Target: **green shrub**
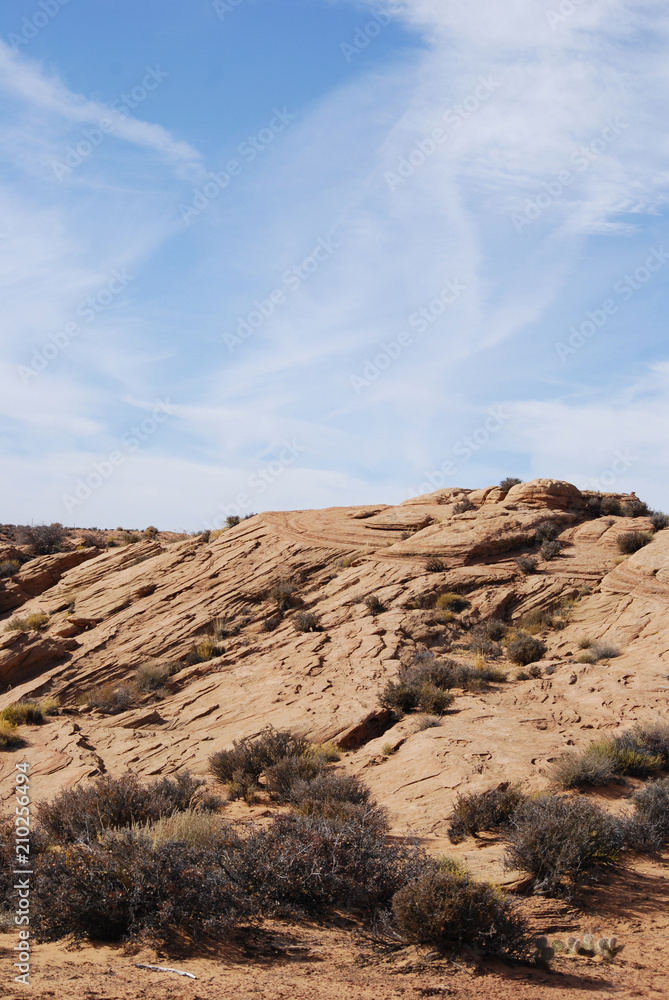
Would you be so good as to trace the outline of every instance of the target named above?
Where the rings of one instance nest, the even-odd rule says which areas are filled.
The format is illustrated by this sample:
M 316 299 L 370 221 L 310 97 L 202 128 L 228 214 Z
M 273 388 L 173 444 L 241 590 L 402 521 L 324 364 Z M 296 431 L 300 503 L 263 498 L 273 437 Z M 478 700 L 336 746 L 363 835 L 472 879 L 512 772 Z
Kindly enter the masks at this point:
M 0 713 L 0 718 L 14 725 L 18 725 L 29 724 L 34 725 L 42 723 L 44 719 L 44 710 L 41 704 L 31 699 L 27 699 L 13 703 L 5 708 Z
M 505 491 L 508 492 L 513 486 L 522 484 L 522 480 L 514 477 L 507 477 L 500 482 L 500 488 Z
M 9 622 L 7 627 L 9 631 L 19 631 L 24 632 L 44 630 L 48 624 L 50 619 L 48 615 L 43 613 L 33 613 L 24 617 L 14 616 Z
M 625 555 L 633 554 L 652 541 L 652 536 L 649 532 L 635 531 L 627 531 L 618 536 L 617 541 L 618 548 L 621 553 Z
M 469 606 L 469 602 L 460 594 L 449 592 L 438 597 L 435 606 L 439 610 L 449 610 L 457 613 L 463 611 Z
M 507 653 L 512 661 L 522 666 L 525 666 L 531 663 L 542 659 L 547 651 L 547 647 L 545 643 L 529 635 L 525 634 L 519 633 L 516 639 L 511 642 L 507 645 Z
M 653 528 L 655 532 L 666 529 L 669 525 L 669 515 L 662 512 L 652 512 L 650 519 Z
M 431 945 L 440 949 L 458 950 L 465 946 L 471 949 L 480 949 L 490 955 L 523 955 L 528 947 L 529 932 L 507 897 L 497 888 L 489 884 L 475 881 L 471 876 L 457 872 L 431 870 L 397 892 L 392 901 L 392 911 L 397 927 L 407 941 L 418 944 Z
M 175 812 L 184 811 L 192 805 L 196 794 L 204 782 L 183 771 L 170 778 L 162 778 L 145 785 L 140 784 L 136 776 L 129 771 L 117 779 L 109 775 L 100 776 L 88 785 L 62 790 L 52 801 L 40 803 L 37 809 L 38 819 L 48 834 L 61 843 L 92 842 L 102 830 L 125 827 L 150 822 Z
M 596 878 L 600 873 L 617 865 L 625 840 L 623 824 L 583 797 L 571 798 L 549 795 L 543 795 L 523 802 L 513 813 L 506 859 L 507 867 L 529 874 L 535 890 L 551 895 L 571 896 L 585 881 Z
M 186 663 L 193 665 L 208 661 L 223 654 L 225 652 L 224 648 L 217 643 L 214 637 L 210 635 L 206 635 L 194 644 L 192 648 L 185 658 Z
M 24 742 L 20 734 L 16 725 L 4 719 L 0 719 L 0 750 L 5 750 L 17 748 L 23 745 Z
M 454 807 L 452 821 L 448 831 L 449 839 L 454 843 L 459 843 L 468 836 L 476 836 L 480 830 L 488 831 L 507 825 L 514 812 L 526 798 L 517 786 L 504 782 L 499 786 L 480 793 L 458 794 Z
M 653 776 L 660 770 L 669 766 L 669 724 L 660 722 L 655 724 L 639 725 L 614 737 L 592 742 L 581 751 L 570 751 L 560 756 L 554 763 L 551 770 L 551 778 L 564 789 L 604 785 L 626 776 L 645 778 Z

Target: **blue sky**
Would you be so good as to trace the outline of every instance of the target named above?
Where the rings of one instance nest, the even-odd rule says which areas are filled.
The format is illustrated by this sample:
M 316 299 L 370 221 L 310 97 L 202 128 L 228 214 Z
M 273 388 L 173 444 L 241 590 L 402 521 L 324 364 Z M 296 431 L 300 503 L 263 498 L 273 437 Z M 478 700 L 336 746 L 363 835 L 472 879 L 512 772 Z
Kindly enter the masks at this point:
M 440 486 L 485 486 L 506 475 L 562 477 L 584 487 L 636 492 L 656 507 L 667 508 L 669 365 L 665 319 L 669 270 L 667 134 L 669 12 L 661 2 L 618 0 L 399 0 L 353 4 L 337 0 L 142 0 L 23 0 L 0 11 L 0 281 L 4 300 L 0 368 L 1 521 L 196 529 L 217 524 L 229 513 L 402 500 Z

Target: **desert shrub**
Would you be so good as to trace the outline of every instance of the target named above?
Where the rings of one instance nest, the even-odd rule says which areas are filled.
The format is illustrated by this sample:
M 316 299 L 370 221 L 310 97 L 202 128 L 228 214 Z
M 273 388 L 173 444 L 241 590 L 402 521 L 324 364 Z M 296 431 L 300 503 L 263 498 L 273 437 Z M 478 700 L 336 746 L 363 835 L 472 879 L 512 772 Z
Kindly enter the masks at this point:
M 273 798 L 284 802 L 295 801 L 295 796 L 300 797 L 306 786 L 324 771 L 324 765 L 311 755 L 285 756 L 265 770 L 265 785 Z
M 240 852 L 226 859 L 226 865 L 235 866 L 235 881 L 247 887 L 252 899 L 257 901 L 263 912 L 278 914 L 299 911 L 314 914 L 323 913 L 332 907 L 361 909 L 368 913 L 389 905 L 395 892 L 426 869 L 430 864 L 423 852 L 403 844 L 388 843 L 388 827 L 377 811 L 350 805 L 352 817 L 329 818 L 319 815 L 294 814 L 277 818 L 265 830 L 256 830 L 245 842 Z
M 0 750 L 6 750 L 16 748 L 23 745 L 23 740 L 16 725 L 4 719 L 0 719 Z
M 530 874 L 535 890 L 551 895 L 571 896 L 585 881 L 596 878 L 601 872 L 616 865 L 625 844 L 624 825 L 584 797 L 568 798 L 551 795 L 543 795 L 528 800 L 520 805 L 513 814 L 508 835 L 509 844 L 506 855 L 507 867 Z
M 38 819 L 48 834 L 61 843 L 81 841 L 90 842 L 103 830 L 125 827 L 154 821 L 163 816 L 188 809 L 204 782 L 183 771 L 170 778 L 162 778 L 142 786 L 134 774 L 127 772 L 118 779 L 104 774 L 87 785 L 63 790 L 53 800 L 41 802 L 37 808 Z
M 81 536 L 80 541 L 81 545 L 87 548 L 92 548 L 103 549 L 107 547 L 107 541 L 104 535 L 100 532 L 86 532 Z
M 241 523 L 241 518 L 235 515 L 226 517 L 226 527 L 231 528 L 236 526 Z
M 651 723 L 639 724 L 632 729 L 632 735 L 635 741 L 651 754 L 661 758 L 663 768 L 669 768 L 669 722 L 659 721 Z
M 546 644 L 540 640 L 527 634 L 519 633 L 516 638 L 507 645 L 507 652 L 511 660 L 519 665 L 524 666 L 543 658 L 547 649 Z
M 311 745 L 306 738 L 284 730 L 277 730 L 269 727 L 256 737 L 248 737 L 234 741 L 232 749 L 218 751 L 210 756 L 209 763 L 211 773 L 221 784 L 227 784 L 244 779 L 256 787 L 263 772 L 286 757 L 304 757 L 310 754 Z
M 65 936 L 115 941 L 143 935 L 162 943 L 179 940 L 186 933 L 190 939 L 227 935 L 237 922 L 249 917 L 251 909 L 243 894 L 220 864 L 218 853 L 210 849 L 190 847 L 182 843 L 167 842 L 153 846 L 143 837 L 125 832 L 105 835 L 98 844 L 73 844 L 66 849 L 48 852 L 40 858 L 34 879 L 32 920 L 39 940 L 56 940 Z
M 262 630 L 266 632 L 271 632 L 277 629 L 281 623 L 282 619 L 281 616 L 277 615 L 267 619 L 263 622 L 262 626 Z
M 461 595 L 453 592 L 449 592 L 438 596 L 435 606 L 438 610 L 449 610 L 455 612 L 460 612 L 464 610 L 469 606 L 469 602 Z
M 578 645 L 579 649 L 586 650 L 593 646 L 593 640 L 586 636 L 584 636 L 578 639 Z
M 295 783 L 291 793 L 291 800 L 298 808 L 300 812 L 306 815 L 316 815 L 347 820 L 356 816 L 365 816 L 368 810 L 377 808 L 371 801 L 369 789 L 357 778 L 330 770 L 322 771 L 309 781 Z M 356 807 L 350 810 L 347 806 Z
M 652 541 L 652 535 L 646 532 L 638 531 L 626 531 L 619 535 L 617 539 L 618 550 L 625 555 L 633 554 Z
M 476 506 L 467 499 L 459 502 L 454 505 L 453 511 L 456 515 L 469 512 L 476 510 Z
M 8 631 L 17 631 L 26 632 L 43 630 L 49 622 L 49 616 L 39 612 L 30 614 L 24 617 L 14 616 L 7 625 Z
M 60 704 L 58 698 L 48 695 L 40 700 L 39 705 L 43 715 L 48 716 L 59 714 Z
M 371 614 L 374 615 L 380 614 L 387 611 L 387 606 L 375 595 L 371 595 L 366 598 L 364 602 Z
M 522 480 L 514 477 L 507 477 L 501 481 L 499 485 L 501 489 L 507 492 L 514 486 L 522 484 Z
M 137 689 L 142 692 L 153 692 L 158 691 L 163 688 L 164 684 L 181 669 L 181 664 L 176 661 L 171 661 L 166 663 L 147 663 L 141 666 L 137 671 L 134 678 L 134 684 Z
M 647 504 L 644 502 L 637 499 L 622 502 L 621 511 L 623 516 L 634 518 L 644 516 L 649 516 L 651 512 Z
M 628 827 L 628 843 L 637 849 L 659 851 L 669 840 L 669 779 L 650 782 L 635 792 L 632 798 L 635 812 Z
M 560 524 L 554 521 L 547 521 L 539 524 L 535 530 L 535 540 L 537 544 L 540 544 L 557 539 L 563 529 Z
M 65 541 L 65 532 L 61 524 L 55 523 L 50 525 L 24 526 L 19 529 L 18 536 L 19 543 L 28 547 L 29 552 L 34 556 L 41 556 L 62 551 Z
M 514 812 L 526 798 L 517 786 L 505 782 L 495 788 L 479 793 L 460 794 L 456 800 L 451 823 L 448 832 L 449 839 L 454 843 L 459 843 L 468 836 L 476 836 L 480 830 L 489 831 L 507 825 Z
M 536 557 L 532 556 L 520 556 L 515 559 L 516 565 L 521 572 L 526 575 L 530 575 L 536 573 L 538 563 Z
M 239 634 L 242 627 L 241 623 L 234 623 L 224 616 L 219 616 L 212 622 L 212 633 L 213 637 L 217 642 Z
M 665 513 L 657 511 L 652 513 L 650 517 L 651 523 L 655 532 L 666 529 L 669 525 L 669 516 Z
M 397 682 L 389 682 L 384 690 L 381 699 L 381 703 L 402 713 L 419 710 L 430 715 L 440 715 L 451 705 L 454 699 L 449 692 L 454 688 L 461 688 L 465 690 L 478 690 L 487 682 L 504 682 L 507 678 L 507 674 L 497 668 L 485 665 L 478 667 L 460 663 L 448 658 L 438 660 L 432 656 L 428 656 L 412 667 L 403 669 Z
M 604 785 L 626 776 L 645 778 L 653 776 L 660 770 L 669 766 L 669 724 L 661 723 L 639 725 L 612 738 L 592 742 L 581 751 L 572 751 L 560 756 L 552 765 L 551 776 L 556 783 L 565 789 Z
M 506 895 L 497 888 L 489 884 L 476 881 L 466 873 L 437 870 L 427 871 L 418 879 L 398 891 L 392 901 L 392 910 L 397 927 L 407 941 L 445 949 L 476 948 L 493 955 L 522 955 L 528 947 L 528 931 Z
M 493 641 L 498 641 L 503 638 L 508 630 L 508 626 L 502 619 L 492 618 L 482 622 L 481 628 L 487 638 Z
M 0 561 L 0 579 L 11 577 L 20 570 L 20 563 L 16 560 L 6 560 L 4 561 Z
M 124 531 L 121 536 L 120 540 L 122 545 L 127 545 L 136 544 L 142 540 L 139 534 L 135 532 Z
M 296 589 L 295 585 L 291 580 L 285 579 L 279 579 L 272 587 L 268 593 L 268 597 L 277 607 L 281 611 L 285 611 L 290 607 L 292 596 Z
M 149 540 L 154 540 L 159 534 L 159 529 L 153 525 L 149 525 L 146 529 L 145 527 L 143 534 Z
M 487 636 L 483 628 L 477 627 L 470 632 L 465 647 L 482 657 L 497 658 L 501 656 L 503 651 L 502 647 L 498 642 L 490 640 Z
M 518 627 L 520 631 L 532 634 L 545 629 L 553 628 L 555 624 L 555 619 L 552 611 L 544 609 L 534 609 L 526 613 L 518 620 Z
M 558 540 L 548 540 L 543 542 L 540 551 L 541 558 L 545 561 L 550 561 L 558 556 L 562 550 L 562 546 Z
M 439 715 L 423 714 L 417 717 L 414 726 L 414 732 L 418 733 L 433 728 L 437 728 L 441 726 L 442 720 Z
M 432 557 L 427 560 L 425 564 L 425 568 L 426 572 L 430 573 L 443 572 L 446 570 L 446 567 L 442 560 L 435 557 Z
M 590 647 L 590 652 L 595 658 L 597 660 L 614 658 L 620 656 L 620 651 L 615 645 L 604 643 L 598 643 Z
M 213 635 L 205 635 L 195 643 L 191 649 L 184 658 L 186 663 L 190 665 L 194 665 L 205 662 L 222 655 L 225 651 L 223 647 L 217 643 Z
M 42 705 L 38 702 L 31 699 L 25 699 L 18 702 L 12 703 L 0 712 L 0 718 L 14 725 L 19 725 L 28 724 L 35 725 L 43 722 L 45 713 Z
M 315 632 L 321 631 L 320 617 L 319 613 L 302 611 L 296 613 L 291 620 L 296 631 L 304 633 Z
M 86 694 L 86 702 L 90 707 L 97 708 L 105 714 L 119 714 L 128 710 L 136 703 L 136 690 L 132 684 L 122 682 L 117 684 L 111 683 L 96 687 Z

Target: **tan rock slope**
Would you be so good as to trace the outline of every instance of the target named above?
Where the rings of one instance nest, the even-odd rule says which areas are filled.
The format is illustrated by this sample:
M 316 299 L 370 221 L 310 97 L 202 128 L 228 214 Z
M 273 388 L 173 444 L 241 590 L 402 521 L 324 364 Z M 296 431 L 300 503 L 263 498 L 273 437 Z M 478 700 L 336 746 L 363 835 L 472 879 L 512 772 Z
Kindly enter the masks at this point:
M 93 774 L 131 769 L 143 775 L 166 774 L 184 767 L 206 775 L 208 755 L 240 736 L 256 733 L 268 724 L 301 730 L 317 740 L 336 740 L 349 749 L 343 766 L 362 775 L 391 814 L 396 831 L 409 829 L 437 845 L 444 837 L 455 790 L 482 788 L 513 777 L 532 787 L 546 784 L 546 764 L 566 747 L 587 742 L 596 730 L 611 730 L 667 714 L 669 659 L 669 530 L 657 532 L 650 544 L 622 562 L 616 538 L 626 530 L 652 530 L 648 517 L 592 517 L 587 496 L 570 484 L 543 479 L 504 490 L 441 490 L 394 507 L 384 505 L 257 515 L 209 540 L 145 541 L 109 551 L 86 549 L 31 560 L 10 580 L 0 581 L 0 708 L 24 696 L 57 695 L 65 711 L 42 725 L 24 728 L 36 800 Z M 396 724 L 379 712 L 379 692 L 422 650 L 472 660 L 474 654 L 462 648 L 471 629 L 488 617 L 504 617 L 513 624 L 530 611 L 566 608 L 570 601 L 566 625 L 539 633 L 549 647 L 539 678 L 515 680 L 518 668 L 502 659 L 510 679 L 475 693 L 460 693 L 439 727 L 416 732 L 412 716 Z M 142 695 L 136 706 L 116 716 L 79 705 L 83 695 L 100 684 L 128 682 L 146 660 L 183 660 L 219 618 L 227 622 L 222 655 L 186 666 L 169 681 L 164 696 Z M 539 562 L 536 574 L 524 575 L 514 560 L 529 551 L 538 525 L 557 522 L 564 547 L 557 558 Z M 615 644 L 621 655 L 596 664 L 577 663 L 580 638 Z M 466 596 L 468 609 L 451 617 L 434 610 L 436 597 L 454 589 Z M 13 615 L 48 614 L 47 629 L 27 633 L 5 630 Z M 288 578 L 296 588 L 281 618 L 270 594 L 277 582 Z M 293 616 L 305 610 L 320 614 L 322 631 L 303 633 L 294 628 Z M 0 789 L 8 800 L 15 754 L 0 754 Z M 364 600 L 374 594 L 388 610 L 372 614 Z M 440 559 L 444 569 L 427 572 L 427 559 Z M 382 754 L 385 743 L 398 751 Z

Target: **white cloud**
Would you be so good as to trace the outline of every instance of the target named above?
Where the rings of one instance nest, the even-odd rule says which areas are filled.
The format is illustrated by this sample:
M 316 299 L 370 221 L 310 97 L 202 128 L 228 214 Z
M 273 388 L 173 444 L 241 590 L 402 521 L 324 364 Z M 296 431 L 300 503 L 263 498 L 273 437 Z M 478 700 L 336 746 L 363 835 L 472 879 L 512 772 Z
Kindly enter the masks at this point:
M 201 169 L 201 155 L 190 144 L 176 139 L 162 126 L 139 120 L 129 115 L 126 108 L 122 112 L 109 106 L 72 93 L 57 76 L 48 76 L 33 62 L 0 40 L 0 88 L 34 108 L 74 123 L 97 125 L 103 120 L 109 122 L 115 136 L 125 141 L 156 152 L 186 175 L 199 173 Z M 156 67 L 148 67 L 145 75 L 151 90 L 155 89 L 168 74 Z

